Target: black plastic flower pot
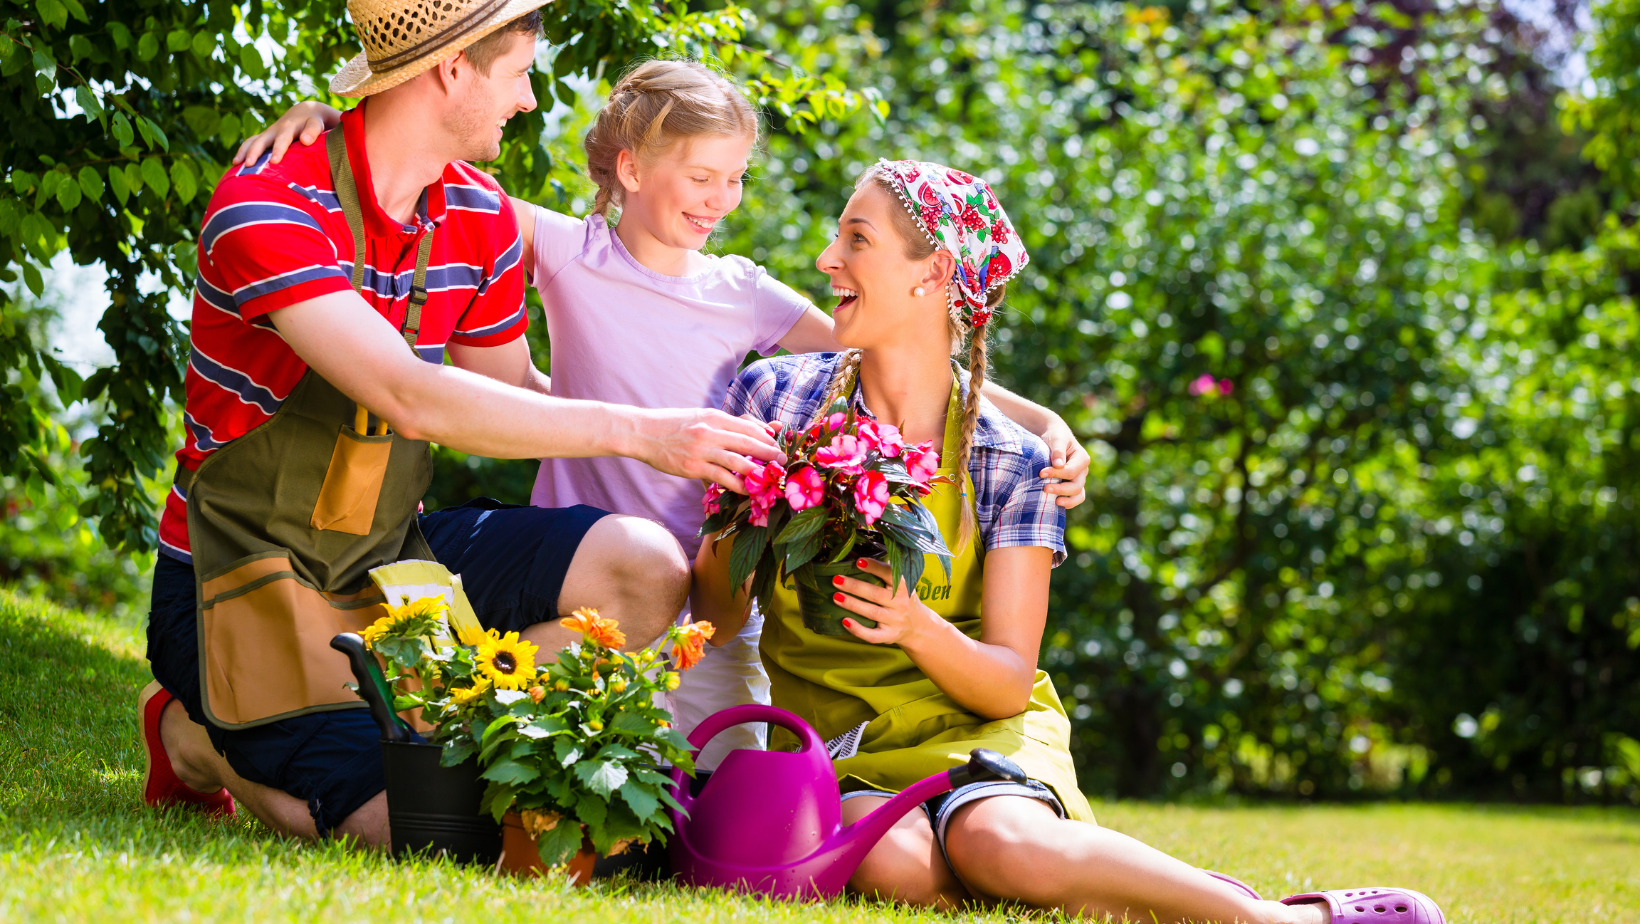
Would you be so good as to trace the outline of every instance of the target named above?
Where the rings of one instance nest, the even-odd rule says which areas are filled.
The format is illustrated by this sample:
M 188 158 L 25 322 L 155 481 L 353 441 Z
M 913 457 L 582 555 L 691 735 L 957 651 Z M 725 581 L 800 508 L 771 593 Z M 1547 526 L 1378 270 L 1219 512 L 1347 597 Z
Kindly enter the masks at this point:
M 478 863 L 493 866 L 501 854 L 501 826 L 479 810 L 486 784 L 479 777 L 480 770 L 475 759 L 454 767 L 440 767 L 441 746 L 422 743 L 383 743 L 393 855 L 444 855 L 459 863 Z
M 838 590 L 833 581 L 834 576 L 841 575 L 884 587 L 884 582 L 855 566 L 856 556 L 851 556 L 844 561 L 835 563 L 811 562 L 796 569 L 796 594 L 805 627 L 819 635 L 842 637 L 852 635 L 842 624 L 843 618 L 851 618 L 868 628 L 875 628 L 875 621 L 858 615 L 836 604 L 833 596 Z

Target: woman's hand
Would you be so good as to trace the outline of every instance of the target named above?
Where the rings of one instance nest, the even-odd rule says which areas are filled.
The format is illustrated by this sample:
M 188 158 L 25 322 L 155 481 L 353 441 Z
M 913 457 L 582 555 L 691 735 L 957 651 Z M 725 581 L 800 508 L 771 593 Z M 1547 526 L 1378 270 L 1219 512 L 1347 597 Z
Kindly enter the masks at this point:
M 834 578 L 834 601 L 844 609 L 877 622 L 876 628 L 868 628 L 856 620 L 844 618 L 843 625 L 856 637 L 874 644 L 899 644 L 904 648 L 926 633 L 931 626 L 949 625 L 928 607 L 900 581 L 894 590 L 865 581 L 839 575 Z M 888 566 L 882 562 L 860 559 L 855 565 L 890 586 L 895 580 Z
M 233 158 L 233 164 L 255 163 L 263 153 L 272 150 L 271 163 L 278 164 L 294 140 L 299 140 L 304 145 L 312 145 L 324 130 L 339 124 L 341 112 L 318 101 L 305 101 L 296 104 L 277 120 L 261 132 L 244 140 Z
M 1044 486 L 1045 493 L 1056 496 L 1056 503 L 1067 510 L 1078 506 L 1086 499 L 1085 484 L 1091 459 L 1068 426 L 1062 419 L 1056 417 L 1042 435 L 1049 448 L 1053 466 L 1041 470 L 1040 477 L 1061 480 Z

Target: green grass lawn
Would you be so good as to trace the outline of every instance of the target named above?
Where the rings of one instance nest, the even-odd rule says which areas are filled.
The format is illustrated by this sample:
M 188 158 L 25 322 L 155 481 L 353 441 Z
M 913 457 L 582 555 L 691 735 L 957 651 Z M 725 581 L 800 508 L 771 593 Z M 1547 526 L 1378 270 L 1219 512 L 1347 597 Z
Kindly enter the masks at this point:
M 0 920 L 273 920 L 359 922 L 369 920 L 483 920 L 756 922 L 909 921 L 945 919 L 876 903 L 782 904 L 620 880 L 573 892 L 540 882 L 523 883 L 441 863 L 401 863 L 336 847 L 284 841 L 247 818 L 215 824 L 186 811 L 153 812 L 140 803 L 141 759 L 133 697 L 148 678 L 140 626 L 63 610 L 0 591 Z M 1640 811 L 1454 806 L 1203 808 L 1119 803 L 1095 805 L 1102 822 L 1198 864 L 1237 874 L 1271 897 L 1310 887 L 1404 884 L 1434 896 L 1455 923 L 1640 922 Z M 969 916 L 1001 920 L 1019 915 L 993 913 Z

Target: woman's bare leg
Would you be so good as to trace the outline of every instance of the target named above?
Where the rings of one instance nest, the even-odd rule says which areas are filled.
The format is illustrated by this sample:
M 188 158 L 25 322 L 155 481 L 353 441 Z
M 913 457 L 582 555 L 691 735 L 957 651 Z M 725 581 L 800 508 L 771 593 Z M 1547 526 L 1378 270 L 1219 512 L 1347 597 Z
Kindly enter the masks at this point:
M 849 889 L 857 893 L 948 910 L 958 909 L 971 901 L 971 897 L 947 865 L 935 840 L 925 812 L 915 808 L 899 820 L 868 854 L 849 882 Z M 842 806 L 842 821 L 851 824 L 887 802 L 888 798 L 861 796 L 845 801 Z
M 1256 901 L 1235 887 L 1125 835 L 1095 825 L 1061 819 L 1045 803 L 1019 796 L 996 796 L 961 807 L 952 817 L 947 830 L 946 848 L 958 879 L 976 896 L 999 900 L 1009 900 L 1077 915 L 1160 922 L 1216 922 L 1226 924 L 1329 924 L 1330 916 L 1323 905 L 1286 906 L 1274 901 Z

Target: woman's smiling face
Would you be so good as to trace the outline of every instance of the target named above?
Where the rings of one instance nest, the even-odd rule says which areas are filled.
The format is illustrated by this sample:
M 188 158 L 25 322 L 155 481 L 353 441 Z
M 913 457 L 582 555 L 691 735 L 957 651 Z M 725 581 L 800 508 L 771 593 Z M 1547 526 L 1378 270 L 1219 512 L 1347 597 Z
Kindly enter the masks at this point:
M 816 260 L 817 268 L 830 277 L 833 292 L 840 300 L 833 310 L 835 340 L 845 347 L 865 349 L 924 333 L 944 315 L 944 287 L 932 281 L 942 278 L 934 263 L 949 262 L 949 255 L 939 250 L 932 258 L 917 260 L 907 257 L 907 245 L 899 229 L 901 203 L 876 183 L 866 183 L 854 192 L 839 219 L 838 234 Z M 919 286 L 925 291 L 921 297 L 914 294 Z

